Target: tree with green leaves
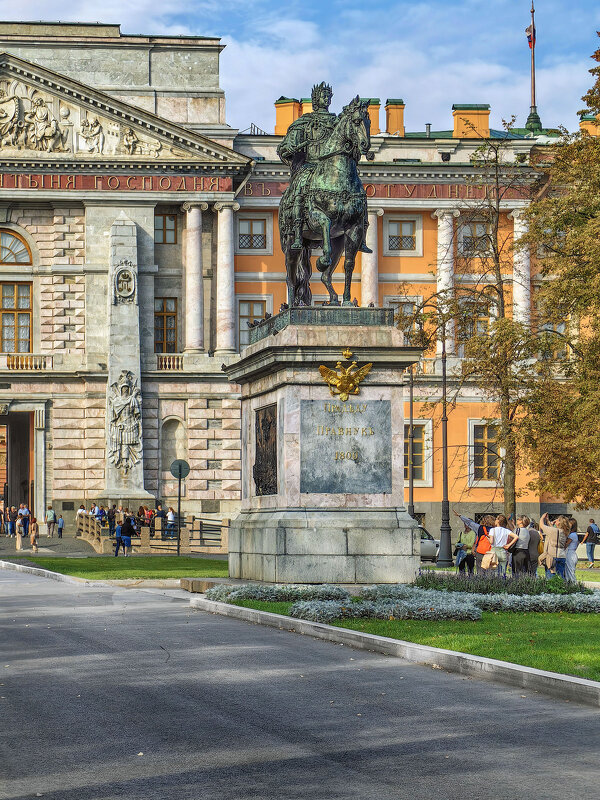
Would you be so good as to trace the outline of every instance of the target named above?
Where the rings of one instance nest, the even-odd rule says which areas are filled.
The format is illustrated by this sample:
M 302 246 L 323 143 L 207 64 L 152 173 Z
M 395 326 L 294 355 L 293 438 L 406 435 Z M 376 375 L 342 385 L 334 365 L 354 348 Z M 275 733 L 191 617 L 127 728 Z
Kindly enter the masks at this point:
M 530 396 L 526 423 L 521 430 L 523 447 L 527 450 L 530 465 L 539 475 L 535 483 L 539 490 L 557 496 L 582 508 L 600 506 L 600 437 L 598 426 L 600 415 L 600 138 L 584 133 L 564 136 L 560 145 L 553 149 L 552 158 L 541 161 L 538 166 L 540 175 L 538 196 L 528 210 L 529 231 L 522 243 L 538 254 L 539 270 L 543 279 L 538 294 L 538 307 L 548 333 L 546 367 Z M 600 115 L 600 65 L 589 71 L 595 76 L 595 84 L 584 97 L 590 111 Z M 600 63 L 600 49 L 592 57 Z
M 531 390 L 532 368 L 538 343 L 529 326 L 529 312 L 513 320 L 513 300 L 520 277 L 513 269 L 515 254 L 511 221 L 507 220 L 507 211 L 529 200 L 535 175 L 529 165 L 515 153 L 512 122 L 505 125 L 505 137 L 484 139 L 472 157 L 472 196 L 481 198 L 463 205 L 457 227 L 458 239 L 450 244 L 457 252 L 453 286 L 434 293 L 409 315 L 400 315 L 400 323 L 414 343 L 431 350 L 440 336 L 449 333 L 451 354 L 455 343 L 459 360 L 452 360 L 451 380 L 454 397 L 466 389 L 474 390 L 494 408 L 489 423 L 496 425 L 497 437 L 489 452 L 481 454 L 503 492 L 504 510 L 507 516 L 516 513 L 516 474 L 522 465 L 519 461 L 519 430 Z

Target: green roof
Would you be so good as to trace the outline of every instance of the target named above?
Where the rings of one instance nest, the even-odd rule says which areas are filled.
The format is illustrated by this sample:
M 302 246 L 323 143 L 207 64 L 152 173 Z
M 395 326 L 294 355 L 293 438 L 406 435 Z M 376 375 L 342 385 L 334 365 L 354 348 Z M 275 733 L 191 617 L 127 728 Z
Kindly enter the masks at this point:
M 378 104 L 380 104 L 380 98 L 372 98 L 360 97 L 361 101 L 368 101 L 369 105 Z
M 452 110 L 490 110 L 490 104 L 452 104 Z
M 300 102 L 295 98 L 293 98 L 282 96 L 276 101 L 275 100 L 275 105 L 280 104 L 295 102 Z
M 386 105 L 404 105 L 404 103 L 403 99 L 397 98 L 389 98 L 387 99 L 386 100 Z
M 582 114 L 580 118 L 582 122 L 583 121 L 593 121 L 597 122 L 598 120 L 595 114 L 589 113 Z

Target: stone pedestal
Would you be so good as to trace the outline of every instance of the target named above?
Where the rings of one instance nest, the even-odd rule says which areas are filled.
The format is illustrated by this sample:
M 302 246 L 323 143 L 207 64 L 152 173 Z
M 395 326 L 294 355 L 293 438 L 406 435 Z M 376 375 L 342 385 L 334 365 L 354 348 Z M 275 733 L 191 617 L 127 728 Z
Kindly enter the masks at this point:
M 394 327 L 392 309 L 301 308 L 287 310 L 250 331 L 252 342 L 239 361 L 227 368 L 229 379 L 242 386 L 242 506 L 240 514 L 232 521 L 229 536 L 230 577 L 278 582 L 322 583 L 374 583 L 406 581 L 413 579 L 420 564 L 420 541 L 415 522 L 403 508 L 403 370 L 420 358 L 420 351 L 402 346 L 402 334 Z M 319 369 L 322 365 L 339 374 L 342 366 L 352 372 L 370 362 L 372 366 L 355 393 L 344 399 L 332 394 Z

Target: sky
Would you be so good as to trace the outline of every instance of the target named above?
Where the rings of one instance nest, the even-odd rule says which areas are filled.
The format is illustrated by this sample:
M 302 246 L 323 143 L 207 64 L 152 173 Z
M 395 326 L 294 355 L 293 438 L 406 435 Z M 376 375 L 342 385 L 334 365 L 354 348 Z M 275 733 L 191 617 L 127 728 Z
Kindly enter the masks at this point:
M 530 82 L 530 54 L 524 29 L 530 24 L 530 0 L 286 0 L 102 0 L 81 0 L 66 7 L 63 0 L 23 0 L 15 6 L 14 1 L 0 0 L 0 19 L 13 21 L 17 7 L 22 20 L 120 22 L 122 34 L 220 36 L 226 47 L 220 58 L 221 86 L 226 94 L 228 124 L 243 131 L 252 123 L 271 133 L 275 124 L 274 102 L 279 96 L 308 97 L 313 84 L 325 79 L 334 87 L 333 111 L 337 111 L 355 95 L 382 98 L 381 125 L 385 122 L 383 107 L 386 98 L 404 98 L 406 130 L 421 130 L 430 122 L 434 130 L 452 128 L 452 103 L 490 103 L 492 127 L 501 127 L 502 120 L 517 116 L 517 126 L 523 126 L 529 112 Z M 600 3 L 596 0 L 536 0 L 537 105 L 544 126 L 576 129 L 582 96 L 592 83 L 590 55 L 600 47 Z

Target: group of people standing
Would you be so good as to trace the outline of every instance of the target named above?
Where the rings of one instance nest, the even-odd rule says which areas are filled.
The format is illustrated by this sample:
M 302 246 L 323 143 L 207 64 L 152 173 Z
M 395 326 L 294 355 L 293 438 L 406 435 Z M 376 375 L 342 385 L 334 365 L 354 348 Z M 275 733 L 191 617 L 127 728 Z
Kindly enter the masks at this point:
M 576 520 L 559 515 L 551 524 L 547 513 L 543 514 L 538 525 L 525 515 L 518 516 L 515 521 L 501 514 L 496 516 L 485 515 L 479 523 L 454 511 L 464 524 L 464 530 L 455 549 L 456 563 L 460 572 L 472 574 L 476 568 L 477 574 L 506 574 L 509 564 L 513 575 L 526 574 L 537 575 L 538 567 L 543 566 L 547 578 L 558 576 L 570 582 L 576 582 L 577 550 L 580 543 Z M 594 549 L 600 535 L 600 530 L 592 518 L 590 524 L 582 540 L 586 545 L 588 568 L 594 568 Z
M 110 536 L 115 538 L 115 558 L 122 548 L 124 556 L 131 556 L 132 537 L 139 536 L 139 531 L 142 526 L 150 527 L 150 535 L 153 536 L 156 528 L 156 520 L 164 520 L 162 530 L 169 536 L 176 536 L 176 516 L 173 508 L 169 507 L 167 512 L 163 511 L 162 504 L 158 503 L 155 510 L 144 506 L 139 507 L 137 513 L 133 512 L 128 508 L 114 504 L 106 507 L 93 503 L 88 511 L 82 503 L 77 512 L 77 515 L 86 515 L 94 517 L 101 526 L 108 526 Z
M 37 519 L 30 511 L 26 503 L 21 503 L 18 509 L 14 506 L 7 506 L 2 513 L 2 533 L 17 540 L 17 549 L 21 549 L 22 539 L 29 537 L 32 550 L 38 553 L 39 527 Z M 62 515 L 58 516 L 49 504 L 45 518 L 49 538 L 53 538 L 55 529 L 58 525 L 58 538 L 62 538 L 64 527 L 64 520 Z

